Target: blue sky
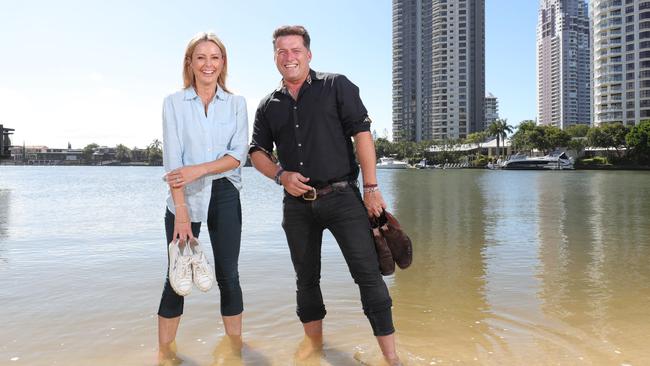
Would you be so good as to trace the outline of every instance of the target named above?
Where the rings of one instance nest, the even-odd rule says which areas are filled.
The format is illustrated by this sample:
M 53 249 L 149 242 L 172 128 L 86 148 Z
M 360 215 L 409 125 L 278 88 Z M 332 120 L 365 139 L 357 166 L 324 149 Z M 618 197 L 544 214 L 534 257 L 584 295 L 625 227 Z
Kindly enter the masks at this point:
M 209 30 L 216 32 L 228 48 L 229 64 L 228 86 L 236 93 L 247 97 L 250 123 L 259 100 L 276 86 L 280 78 L 273 62 L 271 33 L 277 26 L 285 24 L 303 24 L 312 35 L 313 69 L 346 74 L 358 86 L 379 135 L 391 130 L 391 2 L 387 0 L 331 0 L 326 2 L 311 0 L 286 3 L 263 1 L 144 1 L 126 0 L 104 1 L 24 1 L 2 1 L 0 9 L 0 123 L 16 129 L 13 144 L 42 145 L 64 148 L 69 140 L 75 148 L 92 142 L 112 146 L 119 144 L 142 147 L 161 135 L 161 110 L 163 97 L 181 87 L 181 63 L 186 42 L 197 32 Z M 513 124 L 535 117 L 535 36 L 537 1 L 486 0 L 486 89 L 499 98 L 501 116 Z

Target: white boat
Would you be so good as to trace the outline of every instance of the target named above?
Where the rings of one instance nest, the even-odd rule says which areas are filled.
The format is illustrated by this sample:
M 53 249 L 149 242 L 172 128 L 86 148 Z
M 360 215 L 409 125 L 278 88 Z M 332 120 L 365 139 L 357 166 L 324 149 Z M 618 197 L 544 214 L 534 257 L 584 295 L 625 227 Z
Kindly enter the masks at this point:
M 573 159 L 569 157 L 563 152 L 539 157 L 529 157 L 523 154 L 519 154 L 512 156 L 507 160 L 500 164 L 502 169 L 519 170 L 570 170 L 574 169 L 574 164 Z
M 422 159 L 419 163 L 415 164 L 415 166 L 414 167 L 418 169 L 433 169 L 439 167 L 438 165 L 432 165 L 428 164 L 426 159 Z
M 403 161 L 397 160 L 391 157 L 382 157 L 376 165 L 377 169 L 404 169 L 409 167 L 408 163 Z

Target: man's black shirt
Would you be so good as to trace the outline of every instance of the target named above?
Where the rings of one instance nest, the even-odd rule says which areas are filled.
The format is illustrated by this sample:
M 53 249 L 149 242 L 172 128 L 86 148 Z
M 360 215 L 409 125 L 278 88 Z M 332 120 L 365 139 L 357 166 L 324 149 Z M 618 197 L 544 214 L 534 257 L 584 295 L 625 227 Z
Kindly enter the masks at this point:
M 261 101 L 256 113 L 250 153 L 259 148 L 270 154 L 275 142 L 281 167 L 288 171 L 295 171 L 311 179 L 307 184 L 318 188 L 333 182 L 346 180 L 350 181 L 358 179 L 359 169 L 354 154 L 351 137 L 360 132 L 370 130 L 370 120 L 359 95 L 359 89 L 343 75 L 317 72 L 311 70 L 308 79 L 303 83 L 296 101 L 292 98 L 287 89 L 281 86 Z

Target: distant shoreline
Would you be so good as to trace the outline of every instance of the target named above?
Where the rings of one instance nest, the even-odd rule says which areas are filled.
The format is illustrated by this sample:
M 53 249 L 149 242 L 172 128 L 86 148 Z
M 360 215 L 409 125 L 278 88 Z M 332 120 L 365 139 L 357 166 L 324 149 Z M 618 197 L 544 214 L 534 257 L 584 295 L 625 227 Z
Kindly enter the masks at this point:
M 59 167 L 77 167 L 81 166 L 94 167 L 162 167 L 162 165 L 151 165 L 147 163 L 121 163 L 99 164 L 17 164 L 13 162 L 0 161 L 0 166 L 36 166 Z M 575 170 L 616 171 L 650 171 L 650 166 L 612 165 L 593 165 L 591 166 L 575 166 Z M 479 167 L 469 167 L 465 168 L 447 169 L 450 170 L 481 170 L 483 169 L 488 170 L 490 169 Z M 244 166 L 245 167 L 252 167 L 248 160 Z M 511 172 L 515 170 L 507 170 Z

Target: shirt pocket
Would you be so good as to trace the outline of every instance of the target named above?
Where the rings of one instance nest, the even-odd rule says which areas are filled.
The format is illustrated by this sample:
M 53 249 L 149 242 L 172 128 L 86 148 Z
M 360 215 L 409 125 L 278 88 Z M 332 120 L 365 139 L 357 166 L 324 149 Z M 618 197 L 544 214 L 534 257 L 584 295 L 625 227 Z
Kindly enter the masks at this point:
M 217 121 L 216 126 L 216 133 L 218 146 L 225 148 L 230 148 L 229 145 L 235 132 L 236 126 L 236 122 L 233 117 L 229 119 L 226 119 Z

